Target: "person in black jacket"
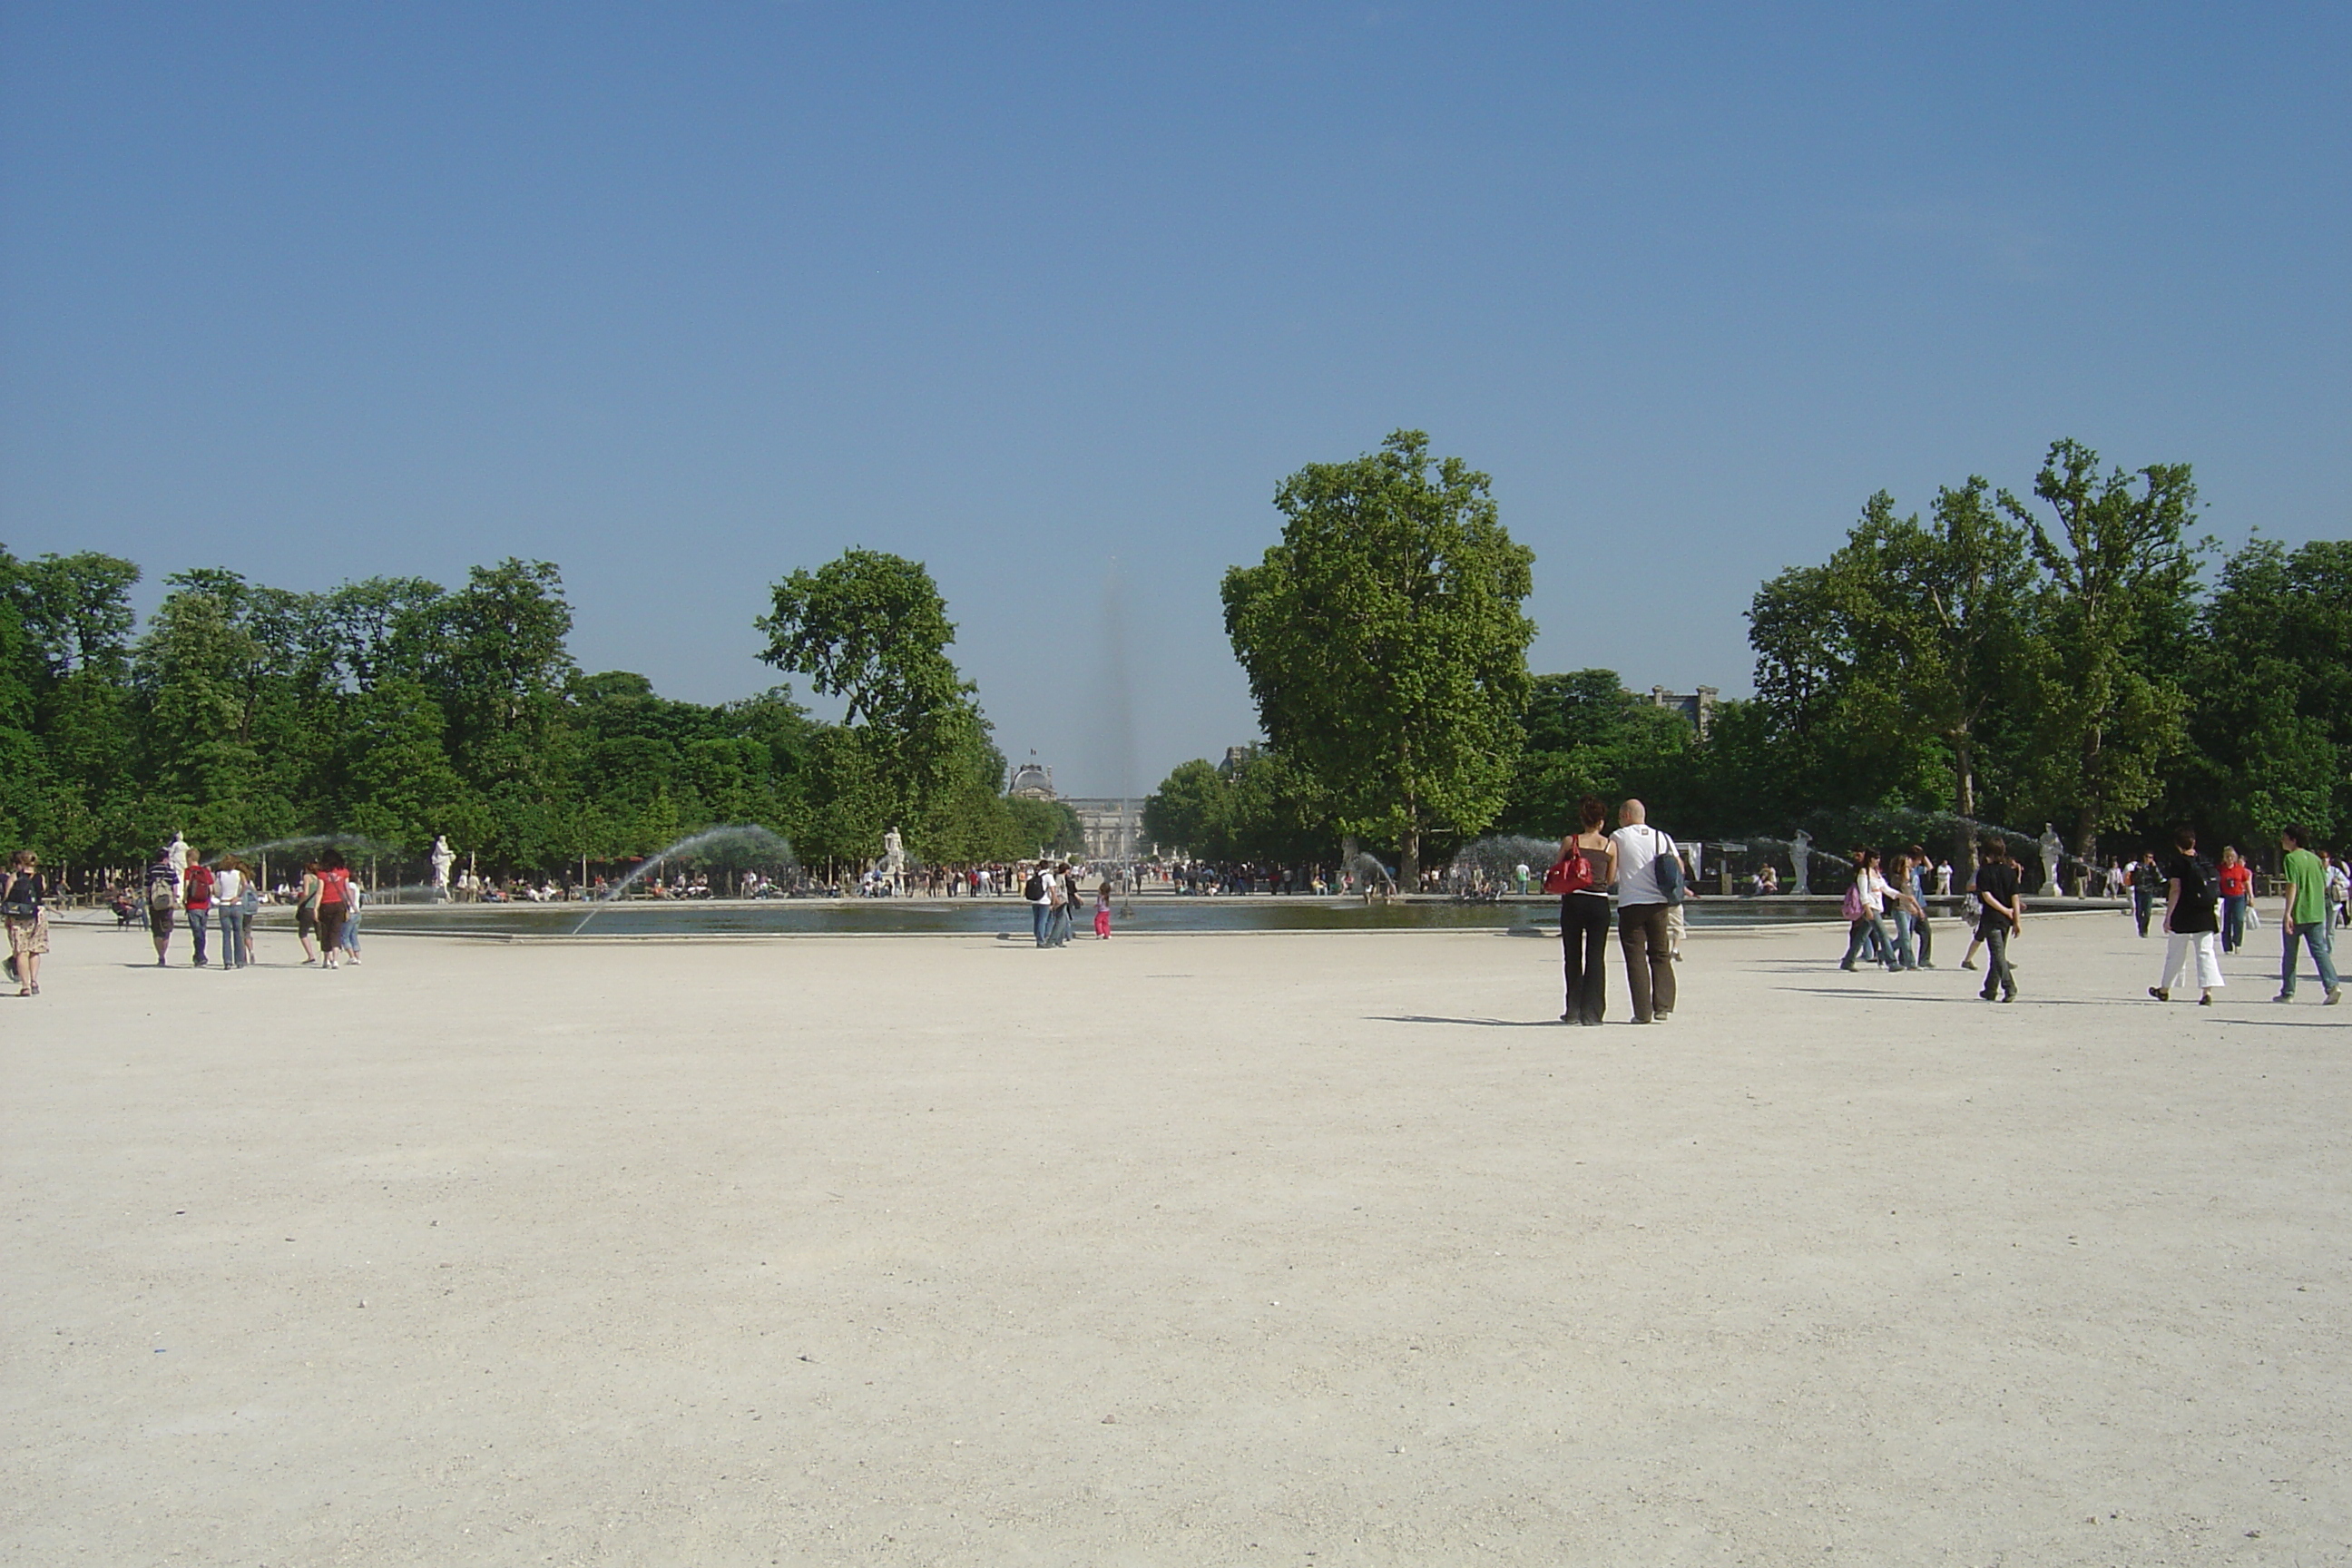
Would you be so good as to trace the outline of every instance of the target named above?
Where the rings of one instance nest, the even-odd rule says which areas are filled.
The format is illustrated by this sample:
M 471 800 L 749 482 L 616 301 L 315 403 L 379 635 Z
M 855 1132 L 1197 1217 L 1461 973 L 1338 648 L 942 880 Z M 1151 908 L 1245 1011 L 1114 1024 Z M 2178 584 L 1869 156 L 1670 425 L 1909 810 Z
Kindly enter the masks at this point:
M 19 984 L 18 996 L 32 996 L 39 994 L 38 975 L 41 957 L 48 952 L 47 886 L 39 870 L 37 858 L 32 850 L 17 850 L 7 870 L 0 875 L 0 907 L 5 907 L 5 922 L 12 971 Z
M 2185 826 L 2175 831 L 2175 850 L 2161 868 L 2167 888 L 2164 928 L 2168 934 L 2167 957 L 2158 985 L 2149 987 L 2149 994 L 2159 1001 L 2168 1001 L 2176 979 L 2185 986 L 2193 958 L 2202 1005 L 2212 1005 L 2214 990 L 2226 985 L 2219 962 L 2215 875 L 2196 854 L 2195 831 Z

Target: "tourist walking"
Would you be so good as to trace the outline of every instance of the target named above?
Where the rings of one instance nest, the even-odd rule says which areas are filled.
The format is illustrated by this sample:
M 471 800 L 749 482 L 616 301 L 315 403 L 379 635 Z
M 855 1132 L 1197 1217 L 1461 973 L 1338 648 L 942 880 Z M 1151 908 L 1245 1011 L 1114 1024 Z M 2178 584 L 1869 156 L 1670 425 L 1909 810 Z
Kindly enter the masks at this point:
M 1902 871 L 1895 880 L 1897 887 L 1910 893 L 1909 906 L 1898 909 L 1896 918 L 1897 949 L 1905 968 L 1932 970 L 1932 930 L 1926 904 L 1934 877 L 1930 862 L 1923 846 L 1912 845 L 1901 859 Z M 1948 889 L 1948 866 L 1942 879 L 1945 889 Z
M 1024 898 L 1032 909 L 1034 946 L 1042 950 L 1048 945 L 1051 912 L 1051 876 L 1049 868 L 1041 862 L 1033 868 L 1024 886 Z
M 2173 853 L 2164 864 L 2168 893 L 2163 927 L 2168 934 L 2167 955 L 2159 983 L 2148 991 L 2158 1001 L 2169 1001 L 2171 989 L 2189 984 L 2192 963 L 2202 1005 L 2212 1005 L 2212 992 L 2226 985 L 2219 962 L 2215 880 L 2197 854 L 2195 831 L 2185 826 L 2175 831 Z
M 38 995 L 40 959 L 49 951 L 47 905 L 51 895 L 34 850 L 19 849 L 13 856 L 5 877 L 0 877 L 0 920 L 4 920 L 9 952 L 20 997 Z
M 340 967 L 339 953 L 351 896 L 351 882 L 341 852 L 331 848 L 322 855 L 318 874 L 317 925 L 322 968 L 330 971 Z
M 2166 879 L 2152 850 L 2143 852 L 2141 858 L 2133 868 L 2131 877 L 2134 911 L 2140 935 L 2144 940 L 2148 935 L 2153 910 L 2165 893 Z
M 1674 842 L 1666 834 L 1646 824 L 1645 806 L 1637 799 L 1627 799 L 1620 807 L 1621 827 L 1611 836 L 1618 904 L 1619 938 L 1632 999 L 1633 1023 L 1645 1025 L 1670 1018 L 1678 997 L 1666 916 L 1669 908 L 1683 898 L 1681 866 Z
M 1608 889 L 1615 879 L 1615 847 L 1604 831 L 1606 808 L 1599 799 L 1587 795 L 1579 804 L 1580 831 L 1561 840 L 1559 860 L 1546 877 L 1545 890 L 1559 895 L 1565 1002 L 1561 1021 L 1589 1027 L 1601 1025 L 1605 1015 L 1605 953 L 1612 910 Z
M 167 843 L 145 872 L 145 901 L 158 966 L 168 966 L 167 953 L 179 904 L 180 874 L 170 855 L 171 846 Z
M 225 856 L 214 871 L 213 903 L 219 932 L 223 971 L 245 967 L 248 962 L 248 920 L 246 902 L 249 881 L 249 871 L 236 856 Z
M 2216 880 L 2221 902 L 2221 946 L 2224 952 L 2236 952 L 2243 945 L 2245 918 L 2252 894 L 2252 870 L 2233 847 L 2224 846 Z
M 2308 949 L 2325 992 L 2326 1005 L 2336 1005 L 2342 993 L 2332 960 L 2332 935 L 2328 928 L 2325 868 L 2315 854 L 2305 847 L 2306 837 L 2302 828 L 2291 826 L 2281 832 L 2281 847 L 2285 852 L 2283 871 L 2288 883 L 2282 916 L 2284 951 L 2281 990 L 2274 1001 L 2292 1002 L 2296 985 L 2298 939 Z
M 341 938 L 341 948 L 350 962 L 355 964 L 361 963 L 359 934 L 362 910 L 364 900 L 363 890 L 355 879 L 349 883 L 349 895 Z
M 1880 868 L 1876 851 L 1860 847 L 1853 852 L 1855 876 L 1844 899 L 1843 912 L 1850 922 L 1849 947 L 1839 967 L 1846 973 L 1856 970 L 1858 956 L 1867 952 L 1892 973 L 1904 967 L 1882 921 L 1885 905 L 1889 900 L 1908 900 L 1908 894 L 1889 884 Z
M 182 905 L 185 914 L 194 949 L 193 961 L 194 966 L 200 968 L 208 966 L 208 932 L 214 900 L 215 872 L 200 858 L 188 865 L 182 877 Z
M 2021 931 L 2024 902 L 2020 890 L 2021 878 L 2003 841 L 1989 838 L 1980 847 L 1980 863 L 1972 889 L 1978 910 L 1978 934 L 1987 952 L 1986 979 L 1979 994 L 1982 1000 L 2001 1002 L 2012 1004 L 2017 994 L 2014 973 L 2007 959 L 2008 942 Z
M 1096 890 L 1093 925 L 1095 935 L 1098 940 L 1107 941 L 1110 939 L 1112 921 L 1111 907 L 1112 889 L 1110 881 L 1106 878 L 1099 882 Z
M 304 953 L 303 962 L 306 965 L 320 961 L 312 944 L 318 933 L 318 912 L 322 886 L 320 863 L 312 863 L 305 866 L 296 901 L 296 919 L 298 940 Z

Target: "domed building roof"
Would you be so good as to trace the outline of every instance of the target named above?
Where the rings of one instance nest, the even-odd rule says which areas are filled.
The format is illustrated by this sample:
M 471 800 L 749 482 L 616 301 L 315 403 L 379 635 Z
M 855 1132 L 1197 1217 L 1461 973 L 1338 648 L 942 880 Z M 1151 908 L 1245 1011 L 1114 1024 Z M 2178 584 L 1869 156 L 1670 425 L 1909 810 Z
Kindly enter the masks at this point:
M 1014 797 L 1050 801 L 1056 798 L 1050 767 L 1032 762 L 1020 765 L 1013 773 L 1008 793 Z

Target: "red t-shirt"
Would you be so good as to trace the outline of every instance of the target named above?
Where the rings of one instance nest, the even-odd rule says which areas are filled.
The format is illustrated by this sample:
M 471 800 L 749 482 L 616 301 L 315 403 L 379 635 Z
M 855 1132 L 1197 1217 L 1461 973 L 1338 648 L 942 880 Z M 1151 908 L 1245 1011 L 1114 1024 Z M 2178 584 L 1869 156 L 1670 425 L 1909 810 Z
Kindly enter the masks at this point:
M 2251 868 L 2242 862 L 2221 868 L 2218 874 L 2219 890 L 2224 897 L 2245 897 L 2251 893 Z
M 190 910 L 208 910 L 211 906 L 215 884 L 214 873 L 210 868 L 200 864 L 193 864 L 184 873 L 183 888 L 184 907 Z
M 348 903 L 350 884 L 348 870 L 331 869 L 320 872 L 320 905 L 343 905 Z

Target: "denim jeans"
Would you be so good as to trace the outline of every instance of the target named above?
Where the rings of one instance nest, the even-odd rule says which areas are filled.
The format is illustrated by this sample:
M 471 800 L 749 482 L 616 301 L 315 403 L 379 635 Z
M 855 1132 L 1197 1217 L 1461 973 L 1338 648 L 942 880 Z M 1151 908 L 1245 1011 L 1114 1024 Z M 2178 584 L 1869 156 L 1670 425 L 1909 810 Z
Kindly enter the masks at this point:
M 1033 913 L 1033 930 L 1035 945 L 1040 948 L 1047 946 L 1048 922 L 1050 912 L 1049 906 L 1044 903 L 1033 903 L 1031 907 Z
M 1925 913 L 1916 916 L 1899 909 L 1895 914 L 1897 954 L 1903 967 L 1926 966 L 1931 963 L 1932 930 Z
M 2284 953 L 2282 972 L 2281 996 L 2291 998 L 2295 991 L 2298 941 L 2307 946 L 2325 991 L 2333 994 L 2338 987 L 2338 977 L 2332 961 L 2332 934 L 2324 920 L 2284 928 Z
M 2133 895 L 2134 910 L 2139 934 L 2143 939 L 2148 935 L 2155 898 L 2153 893 L 2147 889 L 2135 889 Z
M 2225 896 L 2222 900 L 2222 945 L 2224 952 L 2235 952 L 2242 945 L 2244 930 L 2244 913 L 2248 899 L 2243 896 Z
M 216 911 L 221 940 L 223 968 L 245 967 L 245 930 L 247 918 L 242 910 L 224 907 Z
M 209 918 L 212 911 L 208 909 L 189 908 L 184 911 L 194 944 L 194 962 L 198 967 L 207 964 L 207 941 Z
M 1855 967 L 1856 958 L 1868 955 L 1873 963 L 1884 963 L 1891 969 L 1899 967 L 1881 918 L 1878 914 L 1866 913 L 1851 923 L 1848 949 L 1840 968 L 1850 970 Z

